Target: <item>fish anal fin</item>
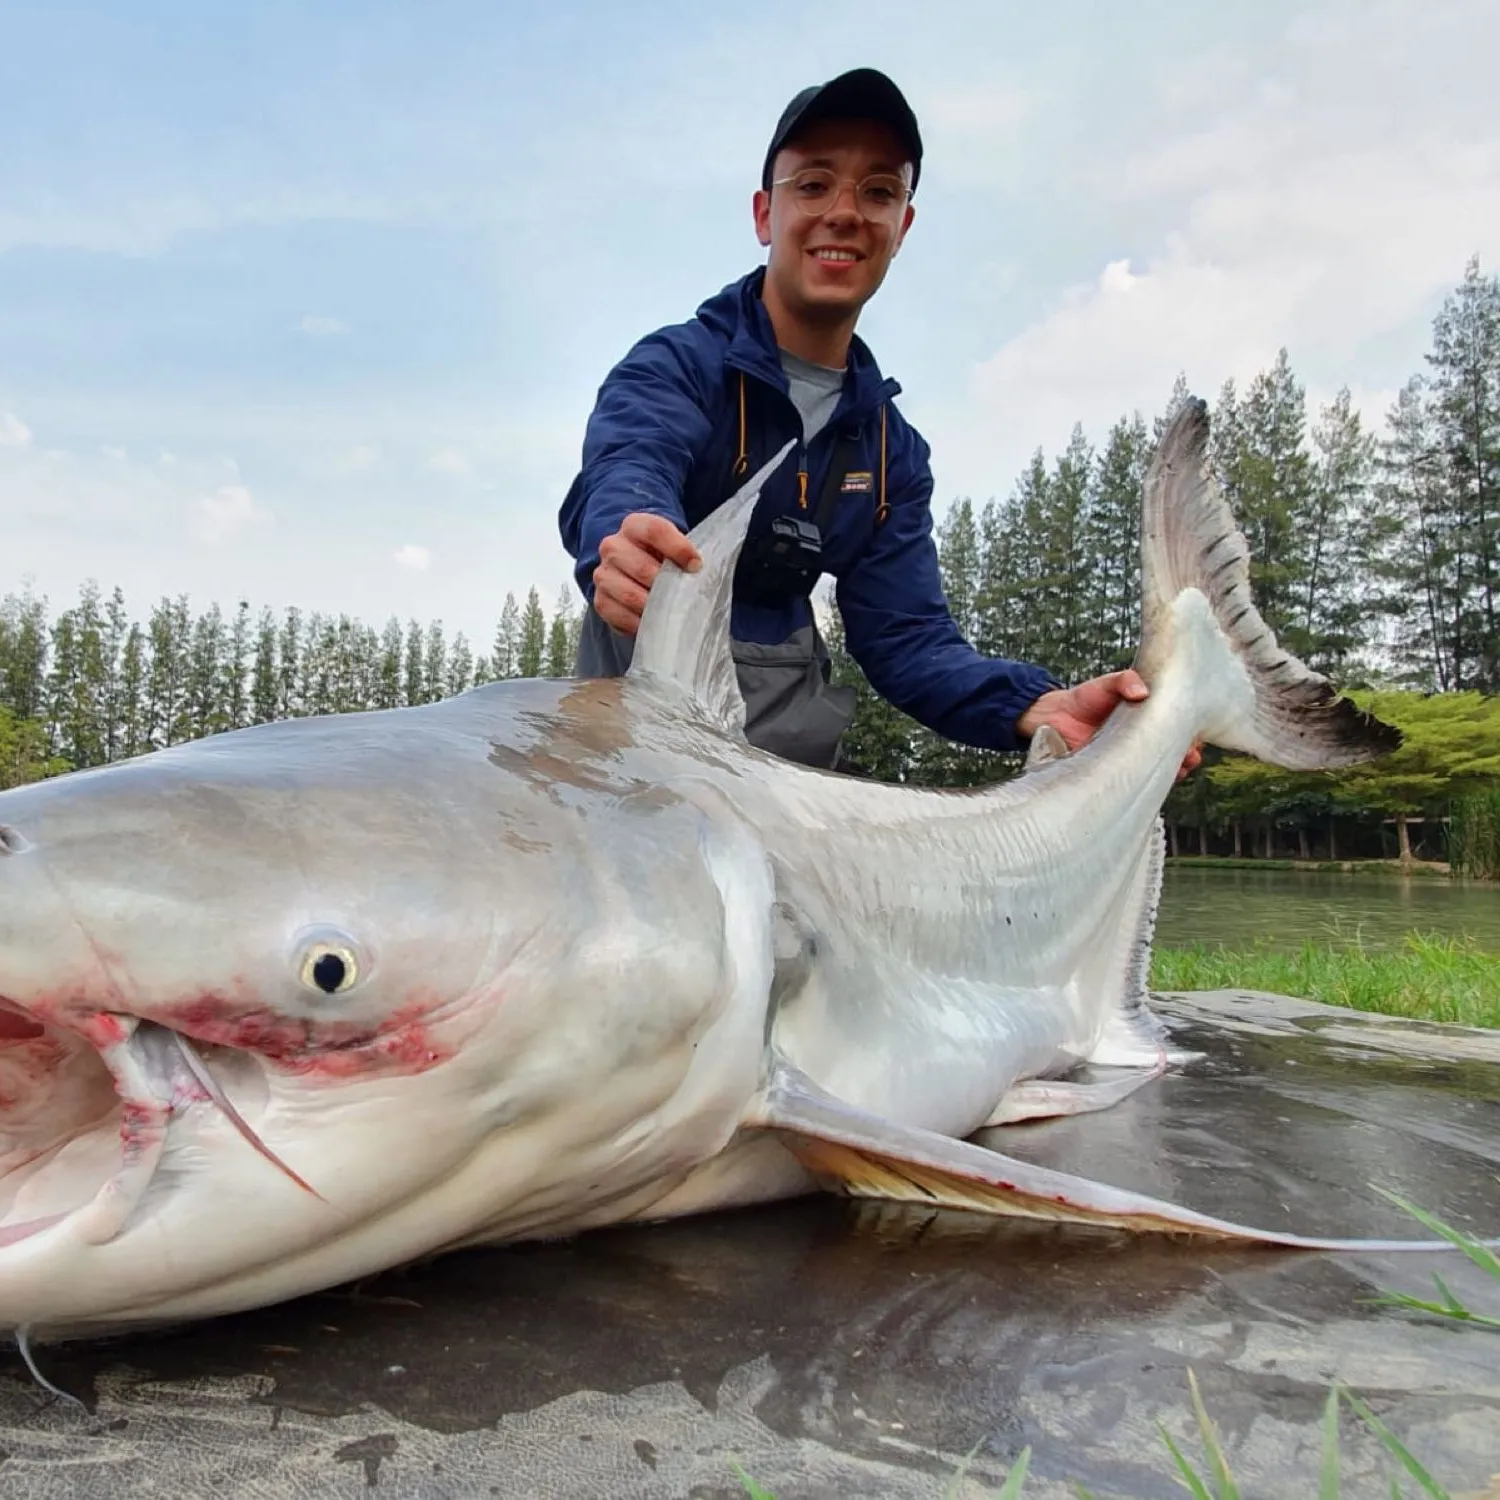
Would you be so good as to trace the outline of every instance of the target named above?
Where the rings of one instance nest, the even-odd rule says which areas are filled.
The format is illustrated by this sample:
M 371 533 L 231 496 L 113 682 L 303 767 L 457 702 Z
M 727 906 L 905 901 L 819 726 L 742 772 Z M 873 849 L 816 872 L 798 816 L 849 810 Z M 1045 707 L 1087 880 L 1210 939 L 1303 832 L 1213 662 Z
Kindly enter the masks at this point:
M 999 1173 L 991 1175 L 947 1169 L 825 1140 L 803 1137 L 785 1141 L 800 1164 L 826 1187 L 851 1197 L 909 1203 L 1000 1216 L 1085 1224 L 1147 1232 L 1182 1232 L 1186 1227 L 1170 1218 L 1151 1214 L 1092 1210 L 1059 1194 L 1052 1197 L 1025 1191 Z M 1228 1230 L 1198 1229 L 1194 1232 L 1218 1238 L 1239 1238 Z
M 741 1120 L 745 1127 L 775 1131 L 800 1165 L 826 1187 L 852 1197 L 912 1203 L 1003 1216 L 1310 1250 L 1372 1251 L 1441 1250 L 1446 1240 L 1322 1239 L 1238 1224 L 1143 1194 L 1029 1163 L 979 1145 L 869 1113 L 829 1094 L 780 1054 L 772 1053 L 766 1081 Z

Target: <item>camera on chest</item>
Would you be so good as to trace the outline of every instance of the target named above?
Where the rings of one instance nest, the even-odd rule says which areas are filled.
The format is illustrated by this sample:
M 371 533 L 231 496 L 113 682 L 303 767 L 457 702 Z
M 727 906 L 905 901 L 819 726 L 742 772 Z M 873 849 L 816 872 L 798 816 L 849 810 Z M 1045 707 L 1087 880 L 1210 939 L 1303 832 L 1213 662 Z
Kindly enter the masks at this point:
M 808 597 L 822 572 L 822 537 L 816 521 L 792 515 L 781 515 L 772 520 L 766 532 L 745 546 L 736 573 L 736 594 L 753 602 L 777 603 L 793 597 Z

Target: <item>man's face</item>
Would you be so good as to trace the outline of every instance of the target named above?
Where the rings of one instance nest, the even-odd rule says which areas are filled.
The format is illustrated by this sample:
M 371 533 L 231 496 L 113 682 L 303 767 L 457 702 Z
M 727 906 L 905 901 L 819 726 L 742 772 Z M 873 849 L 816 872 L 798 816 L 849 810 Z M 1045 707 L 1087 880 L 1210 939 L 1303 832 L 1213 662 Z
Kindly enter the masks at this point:
M 773 188 L 755 193 L 754 210 L 758 240 L 770 248 L 767 275 L 783 305 L 797 317 L 842 319 L 856 314 L 880 286 L 914 216 L 910 202 L 901 202 L 899 213 L 887 217 L 861 210 L 854 186 L 874 174 L 893 174 L 909 185 L 912 169 L 894 131 L 874 121 L 829 121 L 810 126 L 776 156 L 772 169 Z M 791 185 L 777 183 L 809 167 L 826 168 L 841 180 L 834 200 L 815 216 L 802 211 Z

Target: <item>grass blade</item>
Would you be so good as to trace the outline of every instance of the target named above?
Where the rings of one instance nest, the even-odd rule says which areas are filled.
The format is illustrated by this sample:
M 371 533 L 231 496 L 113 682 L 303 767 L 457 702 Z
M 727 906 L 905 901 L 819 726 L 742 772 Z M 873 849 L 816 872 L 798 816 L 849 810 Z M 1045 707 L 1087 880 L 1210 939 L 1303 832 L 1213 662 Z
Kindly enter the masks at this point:
M 1029 1446 L 1022 1450 L 1015 1463 L 1009 1472 L 1005 1483 L 997 1495 L 995 1500 L 1019 1500 L 1029 1465 L 1031 1450 Z
M 738 1463 L 731 1462 L 731 1466 L 737 1478 L 751 1500 L 776 1500 L 775 1496 L 770 1492 L 760 1487 Z
M 1345 1389 L 1341 1394 L 1358 1416 L 1375 1434 L 1388 1451 L 1417 1482 L 1424 1492 L 1434 1500 L 1452 1500 L 1452 1496 L 1431 1477 L 1420 1463 L 1364 1402 Z
M 1340 1467 L 1338 1422 L 1340 1409 L 1338 1392 L 1336 1388 L 1330 1390 L 1323 1417 L 1323 1446 L 1321 1460 L 1319 1491 L 1319 1500 L 1339 1500 L 1340 1484 Z
M 1486 1328 L 1500 1330 L 1500 1319 L 1473 1312 L 1455 1299 L 1440 1303 L 1397 1292 L 1391 1292 L 1370 1301 L 1371 1305 L 1398 1307 L 1408 1310 L 1423 1312 L 1453 1321 L 1469 1323 Z
M 1493 1251 L 1439 1219 L 1434 1215 L 1410 1203 L 1398 1195 L 1372 1183 L 1376 1191 L 1435 1233 L 1459 1249 L 1472 1261 L 1489 1275 L 1500 1281 L 1500 1258 Z
M 1158 1428 L 1167 1447 L 1177 1465 L 1194 1500 L 1215 1500 L 1179 1449 L 1165 1427 L 1158 1423 Z
M 1204 1405 L 1194 1371 L 1190 1369 L 1188 1375 L 1193 1407 L 1199 1427 L 1219 1488 L 1220 1500 L 1239 1500 L 1239 1493 L 1218 1440 L 1216 1432 Z

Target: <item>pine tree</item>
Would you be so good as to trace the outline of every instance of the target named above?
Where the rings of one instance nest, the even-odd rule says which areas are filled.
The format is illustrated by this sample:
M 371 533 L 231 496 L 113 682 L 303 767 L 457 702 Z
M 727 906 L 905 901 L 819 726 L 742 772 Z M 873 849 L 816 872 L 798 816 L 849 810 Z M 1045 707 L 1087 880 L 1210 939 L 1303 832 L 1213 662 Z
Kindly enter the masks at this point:
M 508 679 L 518 675 L 518 668 L 520 644 L 520 613 L 514 594 L 507 592 L 493 645 L 491 669 L 496 680 Z
M 1488 692 L 1500 691 L 1500 624 L 1497 620 L 1496 596 L 1500 589 L 1497 563 L 1500 559 L 1500 277 L 1481 277 L 1477 259 L 1469 261 L 1461 286 L 1447 299 L 1434 324 L 1434 344 L 1430 355 L 1432 412 L 1446 465 L 1454 532 L 1456 571 L 1453 629 L 1454 687 L 1475 687 Z
M 131 708 L 124 702 L 123 653 L 132 629 L 123 592 L 116 585 L 105 607 L 105 622 L 103 638 L 103 661 L 106 683 L 105 703 L 103 708 L 104 724 L 104 761 L 109 762 L 120 758 L 124 753 L 123 742 L 128 733 L 127 719 L 139 711 L 138 682 L 136 703 Z
M 139 623 L 132 623 L 127 631 L 121 652 L 116 703 L 117 749 L 113 758 L 129 758 L 145 753 L 149 748 L 149 725 L 146 712 L 147 652 L 146 636 Z
M 1088 516 L 1092 500 L 1094 456 L 1080 425 L 1075 425 L 1067 448 L 1055 465 L 1048 491 L 1045 530 L 1045 550 L 1049 600 L 1048 647 L 1042 660 L 1063 681 L 1079 681 L 1090 675 L 1098 652 L 1091 637 L 1092 595 L 1097 586 L 1092 559 L 1085 554 L 1083 544 L 1090 530 Z
M 415 619 L 410 619 L 407 628 L 403 673 L 403 689 L 405 706 L 417 706 L 426 702 L 423 652 L 424 638 L 422 628 Z
M 979 624 L 979 599 L 981 583 L 981 559 L 979 534 L 971 499 L 965 496 L 954 503 L 938 530 L 937 541 L 941 577 L 948 606 L 961 634 L 972 643 L 977 639 Z
M 219 691 L 219 710 L 227 728 L 238 729 L 247 726 L 252 720 L 252 708 L 248 677 L 251 663 L 252 637 L 250 606 L 248 601 L 240 600 L 225 643 Z
M 264 608 L 260 614 L 257 630 L 252 670 L 251 705 L 252 722 L 259 724 L 273 721 L 279 716 L 280 696 L 277 656 L 277 630 L 274 616 L 269 608 Z
M 1005 659 L 1020 659 L 1024 632 L 1023 581 L 1021 558 L 1023 549 L 1017 535 L 1019 510 L 1013 497 L 1002 503 L 990 498 L 982 510 L 979 523 L 981 558 L 979 583 L 975 605 L 977 620 L 976 647 L 987 656 Z
M 277 653 L 278 679 L 278 703 L 275 718 L 280 719 L 290 718 L 304 711 L 298 696 L 298 685 L 302 675 L 302 661 L 304 624 L 301 612 L 295 607 L 288 607 L 284 614 L 280 630 Z
M 833 685 L 854 687 L 857 703 L 851 723 L 841 742 L 842 765 L 845 770 L 888 783 L 902 783 L 910 779 L 913 763 L 913 747 L 919 726 L 876 693 L 847 649 L 844 623 L 837 609 L 821 601 L 818 607 L 819 628 L 830 656 L 830 680 Z
M 1364 546 L 1370 514 L 1368 495 L 1374 464 L 1374 440 L 1365 432 L 1346 386 L 1329 406 L 1323 408 L 1311 439 L 1316 456 L 1308 506 L 1302 525 L 1302 573 L 1298 613 L 1305 644 L 1304 660 L 1316 670 L 1335 675 L 1346 674 L 1370 641 L 1369 613 L 1360 584 L 1372 568 Z
M 1444 467 L 1423 379 L 1416 375 L 1404 386 L 1387 418 L 1387 434 L 1379 445 L 1375 493 L 1385 546 L 1379 559 L 1384 607 L 1394 626 L 1393 657 L 1406 682 L 1447 692 L 1456 686 L 1462 644 L 1458 584 L 1460 573 L 1459 552 Z
M 528 678 L 541 676 L 546 645 L 546 622 L 536 588 L 532 587 L 529 591 L 526 605 L 520 621 L 520 632 L 517 659 L 517 675 Z
M 221 610 L 216 603 L 192 623 L 188 656 L 185 709 L 178 739 L 196 739 L 218 732 L 228 727 L 227 708 L 223 693 L 226 676 L 226 633 Z
M 74 709 L 80 683 L 80 652 L 74 610 L 63 611 L 52 624 L 50 632 L 46 719 L 50 752 L 73 764 L 68 752 L 76 750 L 75 741 L 80 725 Z
M 472 650 L 464 634 L 460 632 L 456 636 L 450 649 L 444 696 L 456 696 L 468 691 L 474 684 L 474 664 Z
M 182 596 L 175 600 L 162 598 L 152 612 L 147 627 L 148 658 L 149 664 L 146 682 L 145 722 L 147 745 L 151 748 L 164 748 L 186 737 L 184 726 L 190 623 L 187 598 Z
M 319 612 L 313 612 L 305 621 L 296 692 L 297 713 L 302 716 L 323 716 L 334 711 L 334 690 L 335 648 L 333 623 Z
M 82 588 L 78 605 L 60 615 L 52 627 L 51 666 L 48 681 L 50 731 L 53 750 L 76 769 L 102 764 L 108 756 L 112 684 L 105 643 L 108 628 L 97 584 L 90 582 Z
M 570 647 L 572 616 L 572 591 L 565 587 L 562 591 L 549 629 L 546 663 L 546 672 L 549 677 L 557 679 L 569 677 L 572 673 L 574 657 Z
M 399 622 L 394 616 L 387 621 L 380 639 L 374 698 L 374 706 L 381 709 L 392 709 L 403 705 L 402 668 L 402 630 Z
M 428 624 L 424 642 L 422 672 L 422 701 L 428 703 L 440 701 L 445 695 L 447 654 L 444 626 L 441 621 L 433 621 Z
M 1121 418 L 1111 428 L 1098 462 L 1083 551 L 1091 560 L 1094 577 L 1090 595 L 1094 654 L 1088 668 L 1090 676 L 1121 669 L 1130 664 L 1139 638 L 1140 591 L 1139 538 L 1142 487 L 1150 455 L 1144 418 L 1137 412 L 1131 419 Z
M 5 629 L 0 641 L 3 646 L 3 657 L 0 661 L 0 702 L 9 707 L 20 722 L 42 719 L 46 697 L 49 635 L 47 600 L 28 593 L 18 598 L 8 597 L 0 613 Z
M 1255 377 L 1237 414 L 1236 433 L 1238 443 L 1232 464 L 1234 509 L 1251 549 L 1251 585 L 1260 613 L 1288 650 L 1304 656 L 1309 646 L 1298 616 L 1297 604 L 1307 567 L 1302 542 L 1313 489 L 1311 463 L 1305 447 L 1305 406 L 1303 390 L 1291 373 L 1286 349 L 1281 349 L 1272 368 Z

